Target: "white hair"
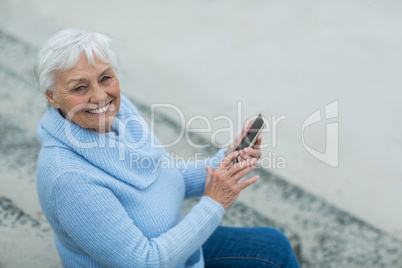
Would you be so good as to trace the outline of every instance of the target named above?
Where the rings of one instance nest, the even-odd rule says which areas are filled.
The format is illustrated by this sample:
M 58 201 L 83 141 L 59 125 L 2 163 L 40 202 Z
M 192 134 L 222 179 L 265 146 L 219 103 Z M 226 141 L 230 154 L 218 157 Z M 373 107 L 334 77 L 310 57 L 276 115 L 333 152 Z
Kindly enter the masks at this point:
M 76 65 L 80 58 L 82 53 L 84 52 L 90 64 L 95 65 L 94 54 L 100 61 L 110 64 L 116 73 L 118 72 L 117 56 L 110 46 L 112 39 L 103 34 L 95 32 L 87 32 L 82 30 L 72 29 L 66 29 L 58 32 L 49 38 L 40 49 L 37 54 L 34 63 L 33 71 L 35 77 L 44 96 L 47 90 L 54 91 L 54 87 L 55 79 L 54 80 L 55 71 L 65 71 L 71 69 Z M 50 108 L 50 104 L 46 101 L 48 108 Z

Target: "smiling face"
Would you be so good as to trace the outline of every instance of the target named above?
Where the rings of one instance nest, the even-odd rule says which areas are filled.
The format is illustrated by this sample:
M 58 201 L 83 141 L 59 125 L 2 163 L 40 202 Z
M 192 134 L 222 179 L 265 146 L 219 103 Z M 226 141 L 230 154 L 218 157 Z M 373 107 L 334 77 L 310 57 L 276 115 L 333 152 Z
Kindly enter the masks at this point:
M 89 63 L 85 54 L 82 54 L 80 59 L 72 69 L 65 71 L 59 71 L 55 73 L 55 91 L 46 91 L 46 96 L 50 104 L 55 108 L 59 110 L 63 117 L 71 121 L 84 128 L 99 132 L 109 132 L 111 126 L 115 119 L 120 107 L 120 91 L 119 82 L 110 64 L 102 62 L 95 57 L 95 66 Z

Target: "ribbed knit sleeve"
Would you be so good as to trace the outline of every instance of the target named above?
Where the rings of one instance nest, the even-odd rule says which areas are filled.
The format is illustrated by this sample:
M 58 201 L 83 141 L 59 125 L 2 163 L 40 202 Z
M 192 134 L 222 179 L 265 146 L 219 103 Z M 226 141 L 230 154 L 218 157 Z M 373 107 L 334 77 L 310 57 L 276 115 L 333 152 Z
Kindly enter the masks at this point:
M 178 168 L 183 175 L 186 188 L 185 195 L 185 199 L 195 197 L 202 196 L 204 192 L 206 180 L 206 176 L 207 172 L 206 173 L 205 165 L 211 166 L 215 170 L 225 155 L 227 149 L 220 149 L 214 157 L 206 159 L 205 161 L 191 162 L 181 162 L 177 163 Z
M 182 221 L 164 233 L 154 238 L 148 238 L 136 227 L 119 200 L 114 194 L 112 189 L 100 185 L 87 174 L 83 172 L 64 172 L 55 179 L 56 183 L 52 190 L 52 201 L 59 222 L 67 236 L 75 243 L 71 248 L 78 247 L 103 266 L 108 267 L 175 267 L 181 264 L 204 243 L 218 225 L 225 211 L 221 205 L 208 197 L 203 197 L 200 201 L 187 215 Z M 90 267 L 90 261 L 84 257 L 81 261 L 82 267 Z M 71 267 L 65 257 L 63 263 L 64 267 Z M 61 241 L 68 245 L 71 241 Z M 62 240 L 63 236 L 57 238 Z

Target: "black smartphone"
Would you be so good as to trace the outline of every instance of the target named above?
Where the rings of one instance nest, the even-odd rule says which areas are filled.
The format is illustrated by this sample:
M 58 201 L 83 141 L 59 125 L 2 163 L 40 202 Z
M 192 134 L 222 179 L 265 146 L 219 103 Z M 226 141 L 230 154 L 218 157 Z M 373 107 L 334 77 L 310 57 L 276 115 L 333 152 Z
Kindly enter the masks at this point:
M 247 147 L 253 147 L 258 137 L 261 133 L 263 129 L 265 126 L 265 122 L 261 114 L 259 114 L 252 124 L 251 128 L 250 128 L 245 136 L 242 140 L 238 147 L 237 146 L 236 151 L 242 150 L 243 149 Z M 233 164 L 236 164 L 238 161 L 237 157 L 233 160 Z

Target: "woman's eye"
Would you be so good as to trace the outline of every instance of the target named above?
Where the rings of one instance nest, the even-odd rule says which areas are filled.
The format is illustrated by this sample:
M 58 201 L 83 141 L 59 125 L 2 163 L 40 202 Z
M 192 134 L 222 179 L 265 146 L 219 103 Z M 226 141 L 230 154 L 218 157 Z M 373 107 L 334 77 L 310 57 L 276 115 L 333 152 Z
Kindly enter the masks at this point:
M 80 86 L 76 88 L 75 91 L 81 91 L 86 87 L 82 86 Z
M 102 82 L 106 81 L 110 79 L 110 77 L 106 76 L 104 76 L 101 80 Z

